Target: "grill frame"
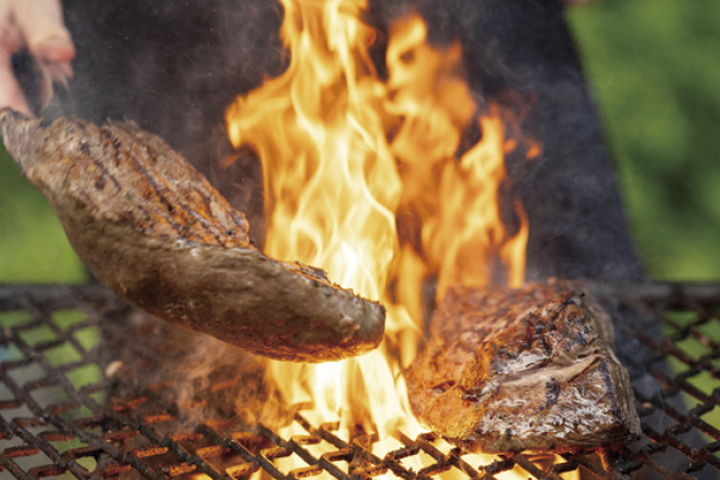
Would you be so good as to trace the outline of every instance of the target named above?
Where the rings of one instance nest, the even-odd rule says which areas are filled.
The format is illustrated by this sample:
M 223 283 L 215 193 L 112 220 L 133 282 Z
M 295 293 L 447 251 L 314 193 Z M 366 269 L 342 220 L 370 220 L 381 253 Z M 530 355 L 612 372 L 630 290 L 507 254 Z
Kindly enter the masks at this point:
M 720 467 L 720 424 L 706 418 L 720 402 L 720 285 L 649 283 L 637 285 L 613 285 L 593 284 L 592 289 L 613 297 L 623 306 L 645 317 L 653 316 L 665 328 L 662 338 L 629 324 L 618 331 L 632 335 L 653 352 L 651 360 L 634 373 L 634 382 L 653 382 L 654 388 L 635 388 L 644 437 L 630 446 L 551 457 L 522 454 L 495 457 L 490 463 L 472 463 L 475 458 L 427 433 L 413 439 L 398 435 L 399 448 L 379 456 L 371 450 L 378 437 L 364 434 L 346 442 L 337 433 L 337 423 L 313 424 L 303 413 L 306 405 L 290 406 L 286 420 L 297 424 L 306 433 L 283 438 L 275 427 L 260 423 L 254 429 L 244 418 L 202 417 L 167 398 L 172 385 L 153 384 L 117 390 L 123 378 L 113 374 L 112 358 L 103 347 L 87 348 L 79 332 L 93 330 L 102 334 L 101 346 L 112 340 L 100 329 L 109 322 L 126 323 L 133 310 L 101 286 L 0 285 L 0 344 L 11 357 L 0 363 L 0 471 L 20 479 L 45 478 L 64 474 L 82 479 L 123 478 L 132 474 L 147 479 L 188 478 L 200 472 L 212 478 L 246 478 L 259 469 L 272 478 L 298 480 L 324 474 L 339 480 L 367 479 L 389 472 L 402 479 L 444 478 L 448 470 L 457 471 L 461 478 L 490 480 L 511 469 L 533 478 L 559 480 L 564 472 L 579 470 L 582 478 L 621 479 L 632 477 L 678 479 L 717 477 Z M 69 379 L 73 372 L 91 365 L 102 373 L 98 380 L 79 386 Z M 50 351 L 65 347 L 77 352 L 80 359 L 55 365 Z M 151 370 L 154 356 L 141 342 L 133 346 L 133 355 Z M 85 312 L 85 318 L 64 325 L 56 319 L 57 313 L 71 309 Z M 416 472 L 401 461 L 423 453 L 432 463 Z M 278 466 L 278 459 L 294 455 L 307 465 L 289 471 Z M 710 351 L 695 357 L 679 344 L 690 340 Z M 22 312 L 29 320 L 15 324 L 7 321 L 7 312 Z M 666 368 L 668 359 L 687 368 L 677 374 Z M 49 339 L 34 341 L 28 333 L 42 330 Z M 219 390 L 243 387 L 231 382 L 225 386 L 216 383 L 210 387 Z M 19 372 L 34 369 L 37 377 L 26 381 Z M 318 455 L 312 446 L 322 444 L 332 450 Z M 681 395 L 699 403 L 687 409 Z M 697 379 L 704 376 L 711 384 L 699 386 Z M 717 337 L 707 326 L 717 322 Z

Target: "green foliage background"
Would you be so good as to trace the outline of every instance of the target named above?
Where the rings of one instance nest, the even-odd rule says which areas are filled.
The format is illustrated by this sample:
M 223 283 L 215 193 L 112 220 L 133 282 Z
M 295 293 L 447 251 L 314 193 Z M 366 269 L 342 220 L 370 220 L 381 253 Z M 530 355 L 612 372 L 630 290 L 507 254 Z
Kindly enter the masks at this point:
M 574 34 L 604 123 L 607 142 L 615 158 L 623 197 L 628 209 L 633 234 L 651 277 L 659 279 L 712 281 L 720 279 L 720 78 L 720 3 L 716 0 L 601 0 L 596 3 L 567 10 L 567 17 Z
M 719 280 L 720 275 L 720 163 L 716 159 L 720 151 L 720 3 L 713 0 L 601 0 L 591 5 L 569 9 L 567 17 L 575 36 L 605 126 L 608 145 L 613 153 L 634 236 L 651 277 L 659 279 L 692 280 Z M 82 282 L 85 278 L 84 270 L 69 246 L 61 228 L 44 199 L 21 177 L 17 168 L 3 151 L 0 155 L 0 282 Z
M 20 174 L 20 170 L 0 145 L 0 283 L 25 282 L 37 283 L 52 282 L 79 283 L 86 279 L 84 268 L 67 241 L 63 230 L 46 200 Z

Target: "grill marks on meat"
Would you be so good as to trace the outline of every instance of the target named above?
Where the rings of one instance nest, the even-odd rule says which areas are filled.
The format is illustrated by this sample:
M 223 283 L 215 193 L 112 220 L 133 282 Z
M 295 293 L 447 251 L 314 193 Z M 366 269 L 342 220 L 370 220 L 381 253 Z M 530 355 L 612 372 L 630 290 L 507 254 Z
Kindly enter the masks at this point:
M 98 220 L 121 223 L 131 228 L 200 244 L 231 248 L 236 247 L 245 248 L 249 247 L 248 226 L 242 214 L 234 209 L 213 189 L 202 175 L 174 152 L 159 138 L 143 131 L 132 124 L 116 123 L 98 128 L 80 121 L 65 121 L 66 125 L 52 124 L 45 135 L 77 151 L 56 160 L 55 170 L 59 173 L 65 168 L 67 182 L 74 186 L 74 193 L 82 197 L 84 208 L 95 209 Z
M 516 290 L 500 287 L 451 289 L 433 316 L 429 343 L 410 368 L 407 377 L 411 403 L 415 412 L 428 426 L 451 442 L 472 451 L 494 453 L 523 451 L 558 452 L 631 441 L 641 431 L 628 375 L 611 351 L 612 327 L 609 317 L 591 300 L 569 282 L 535 283 Z
M 278 359 L 307 362 L 330 361 L 364 353 L 378 346 L 384 334 L 385 311 L 381 305 L 362 299 L 330 282 L 323 271 L 296 263 L 281 262 L 265 256 L 250 246 L 247 223 L 242 213 L 233 209 L 205 178 L 158 137 L 127 123 L 114 123 L 101 127 L 79 120 L 61 118 L 51 123 L 31 120 L 9 110 L 0 111 L 0 127 L 6 147 L 31 182 L 47 197 L 79 256 L 97 278 L 117 294 L 159 318 L 202 332 L 260 355 Z

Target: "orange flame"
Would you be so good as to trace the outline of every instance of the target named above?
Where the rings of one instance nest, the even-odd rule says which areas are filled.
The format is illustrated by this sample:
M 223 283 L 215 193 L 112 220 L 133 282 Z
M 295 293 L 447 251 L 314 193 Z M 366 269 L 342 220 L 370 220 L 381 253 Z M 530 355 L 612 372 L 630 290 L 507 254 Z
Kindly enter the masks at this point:
M 326 270 L 331 279 L 387 306 L 386 339 L 378 350 L 359 358 L 317 366 L 270 362 L 268 371 L 287 403 L 311 400 L 322 419 L 340 418 L 346 435 L 359 431 L 375 431 L 388 442 L 400 430 L 412 438 L 421 432 L 421 426 L 410 411 L 402 369 L 414 359 L 420 335 L 423 313 L 423 286 L 427 278 L 438 277 L 437 298 L 453 283 L 481 285 L 503 278 L 511 285 L 522 284 L 528 225 L 520 203 L 515 202 L 516 229 L 509 233 L 501 217 L 499 188 L 505 178 L 504 153 L 514 146 L 507 140 L 497 105 L 491 104 L 477 118 L 478 102 L 463 79 L 460 44 L 438 49 L 428 45 L 426 26 L 417 14 L 397 22 L 391 31 L 387 51 L 388 79 L 380 79 L 369 53 L 377 32 L 360 20 L 368 5 L 365 0 L 280 0 L 286 12 L 280 34 L 292 57 L 287 71 L 236 101 L 227 111 L 227 127 L 233 146 L 249 145 L 257 151 L 263 164 L 267 240 L 264 251 L 280 259 L 297 260 Z M 456 160 L 465 129 L 477 121 L 483 136 L 481 141 Z

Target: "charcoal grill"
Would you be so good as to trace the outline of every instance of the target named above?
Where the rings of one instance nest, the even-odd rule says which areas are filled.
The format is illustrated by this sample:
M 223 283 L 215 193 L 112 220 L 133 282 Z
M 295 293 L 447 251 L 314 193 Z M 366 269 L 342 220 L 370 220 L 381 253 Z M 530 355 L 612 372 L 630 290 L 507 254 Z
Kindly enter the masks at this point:
M 581 478 L 716 478 L 720 467 L 720 380 L 720 286 L 651 283 L 631 286 L 602 286 L 618 295 L 621 307 L 645 316 L 655 316 L 662 327 L 662 336 L 629 326 L 619 333 L 632 336 L 652 353 L 644 364 L 631 369 L 644 436 L 628 447 L 547 457 L 527 455 L 499 456 L 483 461 L 427 433 L 413 439 L 398 435 L 397 447 L 388 452 L 375 451 L 376 435 L 362 435 L 347 441 L 339 436 L 337 423 L 310 420 L 302 404 L 289 407 L 286 421 L 299 432 L 283 438 L 276 427 L 261 423 L 253 426 L 242 416 L 217 413 L 202 417 L 207 411 L 173 398 L 174 380 L 160 381 L 151 374 L 163 360 L 162 345 L 142 343 L 153 336 L 146 323 L 131 320 L 137 313 L 100 286 L 0 286 L 1 361 L 0 374 L 0 478 L 106 478 L 191 479 L 203 474 L 213 479 L 244 479 L 259 471 L 265 478 L 286 479 L 316 478 L 367 479 L 385 474 L 405 479 L 454 478 L 491 480 L 512 469 L 527 478 L 559 480 L 567 472 L 579 471 Z M 213 378 L 205 388 L 211 395 L 242 390 L 244 374 L 229 371 L 225 378 Z M 121 325 L 126 341 L 122 346 L 136 362 L 131 366 L 113 360 L 115 339 L 106 324 Z M 422 469 L 408 467 L 408 459 L 423 456 L 427 461 Z M 303 466 L 286 468 L 288 457 L 297 457 Z M 137 378 L 152 379 L 140 387 Z M 155 341 L 168 337 L 155 331 Z

